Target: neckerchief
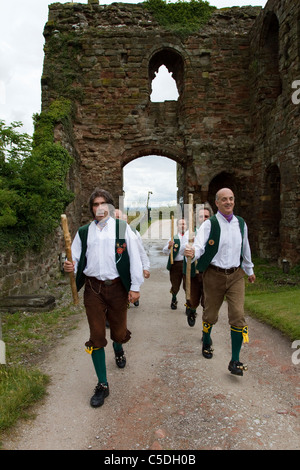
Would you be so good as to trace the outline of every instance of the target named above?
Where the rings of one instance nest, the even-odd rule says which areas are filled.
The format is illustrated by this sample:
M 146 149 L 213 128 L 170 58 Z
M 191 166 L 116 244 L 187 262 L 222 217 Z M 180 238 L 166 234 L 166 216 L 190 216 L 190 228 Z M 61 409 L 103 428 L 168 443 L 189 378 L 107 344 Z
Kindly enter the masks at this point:
M 218 212 L 230 223 L 233 217 L 233 213 L 229 215 L 226 215 L 222 213 L 219 211 Z

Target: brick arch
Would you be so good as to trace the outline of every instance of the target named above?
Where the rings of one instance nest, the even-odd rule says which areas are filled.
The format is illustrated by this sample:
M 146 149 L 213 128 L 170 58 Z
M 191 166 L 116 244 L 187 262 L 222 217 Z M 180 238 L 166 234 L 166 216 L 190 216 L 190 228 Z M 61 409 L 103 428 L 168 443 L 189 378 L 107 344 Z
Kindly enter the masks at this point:
M 152 146 L 151 150 L 144 149 L 140 149 L 140 151 L 128 154 L 129 155 L 123 155 L 121 166 L 122 170 L 122 187 L 124 192 L 124 167 L 128 164 L 143 157 L 154 156 L 163 158 L 167 158 L 174 161 L 181 166 L 181 170 L 184 174 L 186 171 L 186 163 L 185 159 L 183 155 L 179 156 L 175 149 L 167 149 L 163 151 Z M 178 166 L 177 169 L 177 186 L 179 189 L 178 172 Z
M 175 161 L 179 164 L 185 169 L 187 164 L 186 161 L 186 156 L 185 152 L 178 151 L 178 148 L 147 146 L 148 147 L 141 147 L 137 149 L 135 148 L 124 152 L 121 157 L 121 169 L 127 164 L 138 158 L 153 155 L 155 155 L 169 158 Z

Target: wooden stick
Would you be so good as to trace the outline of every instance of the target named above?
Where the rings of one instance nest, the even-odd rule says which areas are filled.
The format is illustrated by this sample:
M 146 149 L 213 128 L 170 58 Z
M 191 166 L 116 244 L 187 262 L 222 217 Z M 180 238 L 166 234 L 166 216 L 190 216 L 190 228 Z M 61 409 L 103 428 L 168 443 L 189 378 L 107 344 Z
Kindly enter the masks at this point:
M 68 227 L 68 223 L 67 218 L 65 214 L 61 214 L 61 220 L 64 236 L 67 260 L 73 263 L 72 259 L 71 244 L 71 238 Z M 69 274 L 70 280 L 71 290 L 72 292 L 73 302 L 76 306 L 79 302 L 78 293 L 76 285 L 75 277 L 74 272 L 70 272 Z
M 6 365 L 6 347 L 4 342 L 2 339 L 2 330 L 1 315 L 1 311 L 0 314 L 0 364 Z
M 171 238 L 172 244 L 170 254 L 170 261 L 172 265 L 174 263 L 173 254 L 173 250 L 174 234 L 174 217 L 172 214 L 171 221 Z
M 189 194 L 189 244 L 193 244 L 193 194 Z M 191 258 L 189 257 L 187 258 L 186 275 L 186 300 L 190 300 L 191 284 Z

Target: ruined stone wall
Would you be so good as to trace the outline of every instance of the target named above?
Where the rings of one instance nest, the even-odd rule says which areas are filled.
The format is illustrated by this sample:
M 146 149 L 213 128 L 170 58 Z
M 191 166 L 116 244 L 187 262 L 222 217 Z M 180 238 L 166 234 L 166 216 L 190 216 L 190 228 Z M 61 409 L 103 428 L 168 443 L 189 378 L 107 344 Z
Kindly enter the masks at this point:
M 75 218 L 73 209 L 74 226 L 86 221 L 89 216 L 86 204 L 89 194 L 96 185 L 105 186 L 117 199 L 122 193 L 122 169 L 125 164 L 141 156 L 156 154 L 171 158 L 178 162 L 178 200 L 181 195 L 186 203 L 188 193 L 193 192 L 195 204 L 208 200 L 214 206 L 214 194 L 221 186 L 229 185 L 236 194 L 236 212 L 245 217 L 249 226 L 253 251 L 261 256 L 273 259 L 288 258 L 291 264 L 299 262 L 299 230 L 293 219 L 299 216 L 299 109 L 291 101 L 291 85 L 299 70 L 299 5 L 291 0 L 269 0 L 264 10 L 258 7 L 227 8 L 216 11 L 208 23 L 196 33 L 183 37 L 165 30 L 159 26 L 151 14 L 140 5 L 115 4 L 106 6 L 97 4 L 53 4 L 49 10 L 49 20 L 45 27 L 45 58 L 42 85 L 43 109 L 58 96 L 70 97 L 75 104 L 76 116 L 73 123 L 77 161 L 74 177 L 78 181 L 75 205 L 77 209 Z M 150 102 L 151 82 L 161 64 L 166 65 L 176 81 L 180 96 L 178 101 L 156 103 Z
M 300 151 L 299 147 L 300 127 L 300 104 L 296 105 L 292 102 L 293 82 L 300 79 L 299 45 L 300 41 L 300 2 L 273 0 L 269 0 L 265 8 L 257 19 L 250 33 L 251 43 L 251 109 L 252 117 L 251 124 L 254 149 L 252 165 L 253 169 L 252 202 L 256 220 L 255 237 L 255 250 L 261 257 L 281 260 L 285 257 L 292 265 L 300 263 L 300 241 L 299 230 L 300 206 Z
M 212 195 L 209 190 L 210 181 L 220 173 L 229 173 L 237 191 L 239 209 L 248 205 L 245 183 L 251 171 L 252 140 L 250 136 L 249 93 L 249 32 L 261 8 L 235 8 L 216 11 L 208 24 L 197 33 L 183 38 L 160 27 L 149 12 L 140 5 L 113 4 L 108 6 L 75 4 L 55 4 L 50 6 L 49 17 L 44 33 L 46 39 L 44 68 L 42 82 L 43 109 L 47 108 L 52 100 L 60 96 L 69 97 L 74 101 L 76 108 L 74 126 L 81 190 L 77 197 L 82 207 L 81 224 L 88 219 L 86 202 L 91 191 L 97 185 L 103 186 L 114 194 L 115 199 L 122 194 L 122 169 L 125 164 L 140 156 L 155 154 L 172 158 L 179 163 L 179 195 L 187 199 L 187 194 L 193 191 L 195 203 L 203 202 Z M 151 81 L 158 68 L 163 63 L 172 71 L 180 94 L 178 101 L 155 103 L 150 101 Z
M 48 283 L 60 275 L 61 261 L 60 257 L 64 252 L 64 247 L 61 242 L 62 238 L 61 230 L 59 228 L 57 232 L 53 236 L 49 236 L 45 243 L 44 249 L 38 253 L 32 251 L 28 252 L 20 258 L 16 254 L 10 253 L 0 253 L 0 297 L 20 295 L 27 295 L 43 287 Z

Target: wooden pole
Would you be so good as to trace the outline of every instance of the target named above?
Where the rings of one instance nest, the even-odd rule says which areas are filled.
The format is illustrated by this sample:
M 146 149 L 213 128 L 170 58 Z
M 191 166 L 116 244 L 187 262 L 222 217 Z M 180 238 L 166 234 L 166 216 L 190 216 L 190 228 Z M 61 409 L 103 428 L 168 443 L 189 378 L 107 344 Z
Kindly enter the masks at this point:
M 189 212 L 189 244 L 193 243 L 193 213 L 193 194 L 189 194 L 189 204 L 188 208 Z M 186 300 L 190 300 L 191 284 L 191 258 L 189 257 L 187 258 L 186 275 Z
M 6 349 L 4 341 L 2 339 L 2 329 L 1 316 L 1 312 L 0 314 L 0 364 L 5 365 L 6 363 Z
M 68 227 L 68 223 L 67 218 L 65 214 L 61 214 L 61 220 L 64 236 L 67 260 L 73 263 L 72 259 L 71 244 L 71 238 Z M 69 272 L 71 290 L 72 292 L 73 302 L 76 306 L 79 302 L 78 293 L 76 285 L 75 277 L 74 272 Z
M 174 263 L 173 254 L 173 250 L 174 234 L 174 217 L 172 214 L 171 221 L 171 238 L 172 244 L 170 254 L 170 261 L 172 265 Z

